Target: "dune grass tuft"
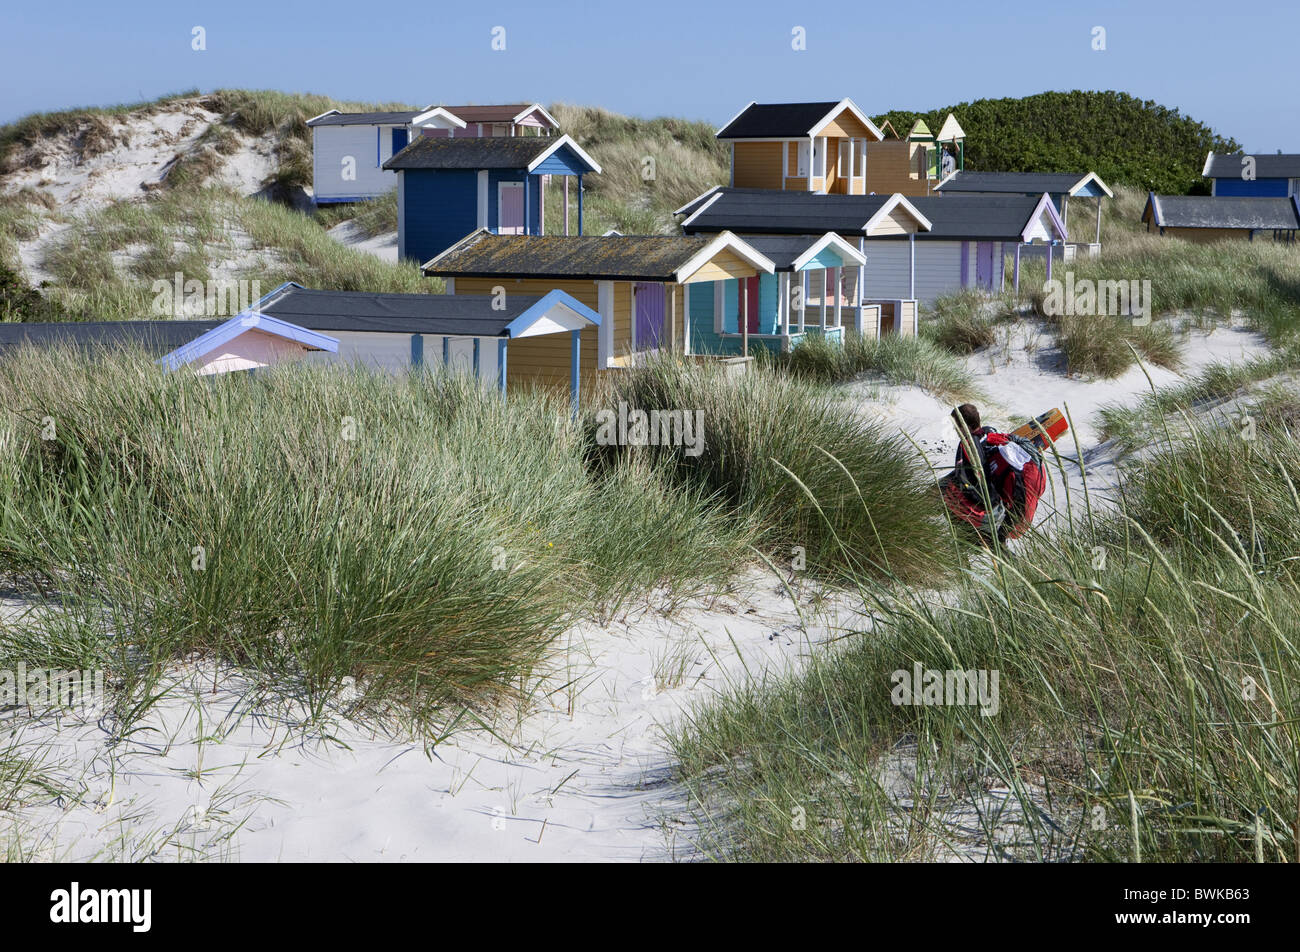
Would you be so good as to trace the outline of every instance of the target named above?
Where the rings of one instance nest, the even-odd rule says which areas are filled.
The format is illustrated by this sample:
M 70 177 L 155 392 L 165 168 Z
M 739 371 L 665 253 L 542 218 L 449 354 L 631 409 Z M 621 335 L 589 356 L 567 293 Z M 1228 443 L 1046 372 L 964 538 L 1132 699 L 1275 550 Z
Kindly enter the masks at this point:
M 683 484 L 717 499 L 741 519 L 761 527 L 760 545 L 782 568 L 791 565 L 794 547 L 803 549 L 809 574 L 840 580 L 849 572 L 911 580 L 933 578 L 945 571 L 940 555 L 948 550 L 940 508 L 910 446 L 863 420 L 831 391 L 758 365 L 734 379 L 720 367 L 663 360 L 647 363 L 615 378 L 612 394 L 589 410 L 587 429 L 596 439 L 595 407 L 616 408 L 620 400 L 633 410 L 697 412 L 703 429 L 703 451 L 694 456 L 675 446 L 637 449 L 663 461 Z M 597 446 L 597 455 L 618 460 L 625 450 Z
M 826 383 L 844 382 L 866 375 L 891 384 L 912 384 L 927 390 L 944 400 L 975 397 L 979 395 L 973 376 L 959 359 L 927 338 L 889 335 L 876 339 L 849 334 L 843 344 L 817 335 L 808 335 L 787 354 L 772 354 L 766 351 L 756 353 L 762 363 L 768 363 L 799 378 Z

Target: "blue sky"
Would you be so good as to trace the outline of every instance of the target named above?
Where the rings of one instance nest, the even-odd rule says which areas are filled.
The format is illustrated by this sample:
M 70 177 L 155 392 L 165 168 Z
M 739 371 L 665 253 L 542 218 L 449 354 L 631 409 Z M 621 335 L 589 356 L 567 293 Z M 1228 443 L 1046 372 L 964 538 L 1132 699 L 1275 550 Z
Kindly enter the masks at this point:
M 1201 0 L 1077 3 L 846 2 L 810 5 L 751 0 L 727 3 L 607 0 L 540 4 L 478 0 L 466 3 L 344 0 L 102 3 L 7 0 L 0 14 L 0 123 L 33 111 L 146 99 L 185 88 L 249 87 L 317 92 L 352 100 L 430 102 L 569 101 L 642 116 L 672 115 L 723 122 L 749 101 L 818 100 L 850 96 L 872 115 L 894 108 L 927 109 L 974 98 L 1024 95 L 1050 89 L 1117 89 L 1182 110 L 1254 150 L 1300 152 L 1299 92 L 1294 72 L 1300 8 L 1294 0 L 1252 0 L 1235 5 Z M 194 26 L 206 29 L 206 51 L 190 48 Z M 792 50 L 791 30 L 806 29 L 807 50 Z M 1106 51 L 1092 50 L 1093 27 L 1106 29 Z M 492 29 L 504 26 L 506 50 L 492 51 Z

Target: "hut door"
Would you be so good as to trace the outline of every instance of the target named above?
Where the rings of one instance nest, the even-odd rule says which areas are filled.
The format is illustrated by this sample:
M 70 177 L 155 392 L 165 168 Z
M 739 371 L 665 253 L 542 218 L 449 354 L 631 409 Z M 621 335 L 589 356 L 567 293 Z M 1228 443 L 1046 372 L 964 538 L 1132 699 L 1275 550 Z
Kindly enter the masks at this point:
M 522 182 L 500 182 L 498 194 L 498 226 L 497 233 L 501 235 L 524 235 L 524 187 Z
M 990 242 L 978 242 L 977 247 L 976 278 L 976 285 L 989 290 L 993 290 L 994 250 L 994 244 Z
M 745 279 L 746 287 L 745 315 L 748 333 L 754 334 L 759 333 L 759 307 L 760 277 L 756 275 Z
M 634 347 L 636 351 L 656 350 L 662 346 L 665 302 L 665 290 L 663 284 L 638 282 L 635 286 L 635 326 Z

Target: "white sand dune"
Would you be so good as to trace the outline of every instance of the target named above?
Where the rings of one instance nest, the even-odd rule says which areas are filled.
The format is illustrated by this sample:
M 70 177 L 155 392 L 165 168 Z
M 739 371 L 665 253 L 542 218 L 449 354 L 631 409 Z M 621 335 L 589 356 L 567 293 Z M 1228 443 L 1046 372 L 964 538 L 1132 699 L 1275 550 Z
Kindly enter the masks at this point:
M 388 739 L 339 715 L 333 724 L 303 731 L 300 715 L 256 706 L 241 679 L 224 673 L 215 680 L 207 666 L 177 666 L 171 694 L 152 708 L 132 738 L 109 751 L 106 724 L 94 719 L 47 721 L 25 727 L 21 744 L 62 765 L 56 773 L 84 794 L 77 800 L 27 807 L 11 817 L 8 828 L 39 856 L 53 858 L 185 859 L 194 856 L 258 861 L 651 860 L 690 855 L 691 844 L 673 811 L 680 803 L 658 725 L 681 716 L 682 709 L 744 676 L 757 677 L 796 662 L 812 643 L 867 624 L 844 597 L 833 597 L 806 629 L 785 589 L 767 573 L 750 572 L 740 579 L 737 593 L 667 616 L 647 608 L 609 625 L 579 624 L 565 634 L 531 709 L 497 718 L 491 730 L 466 729 L 426 751 L 423 744 Z M 7 827 L 0 812 L 0 843 Z
M 177 157 L 195 150 L 205 132 L 224 117 L 204 107 L 202 99 L 181 99 L 121 116 L 102 116 L 115 143 L 103 152 L 83 157 L 77 131 L 46 138 L 29 149 L 20 168 L 0 177 L 0 192 L 15 192 L 27 188 L 45 192 L 57 202 L 52 216 L 46 217 L 35 236 L 18 241 L 19 256 L 29 282 L 36 286 L 54 278 L 45 268 L 45 254 L 74 219 L 118 201 L 144 201 L 150 189 L 157 188 Z M 238 149 L 224 157 L 209 183 L 225 186 L 246 197 L 260 193 L 277 168 L 274 133 L 254 138 L 238 133 Z M 217 261 L 212 263 L 216 272 L 232 270 L 232 263 Z
M 967 366 L 979 388 L 989 397 L 980 408 L 986 423 L 1010 429 L 1055 406 L 1068 414 L 1073 429 L 1058 444 L 1061 454 L 1072 459 L 1080 455 L 1087 470 L 1088 499 L 1084 493 L 1083 469 L 1066 463 L 1064 481 L 1056 466 L 1049 467 L 1050 482 L 1039 509 L 1038 525 L 1068 526 L 1068 509 L 1078 518 L 1085 514 L 1087 503 L 1107 508 L 1113 501 L 1113 489 L 1121 477 L 1113 446 L 1101 440 L 1097 425 L 1097 412 L 1106 405 L 1132 405 L 1154 386 L 1162 389 L 1189 378 L 1213 363 L 1239 363 L 1269 353 L 1265 337 L 1238 321 L 1209 330 L 1187 329 L 1183 352 L 1184 366 L 1177 372 L 1159 366 L 1134 367 L 1115 379 L 1102 380 L 1065 376 L 1064 359 L 1042 327 L 1026 322 L 1012 326 L 1009 339 L 968 357 Z M 958 441 L 948 413 L 953 409 L 918 387 L 884 386 L 867 381 L 851 384 L 847 394 L 863 415 L 905 435 L 919 446 L 938 475 L 950 470 Z
M 398 261 L 397 231 L 392 231 L 369 237 L 363 234 L 357 227 L 354 222 L 349 220 L 341 223 L 328 231 L 329 236 L 346 246 L 369 253 L 385 261 L 394 262 Z

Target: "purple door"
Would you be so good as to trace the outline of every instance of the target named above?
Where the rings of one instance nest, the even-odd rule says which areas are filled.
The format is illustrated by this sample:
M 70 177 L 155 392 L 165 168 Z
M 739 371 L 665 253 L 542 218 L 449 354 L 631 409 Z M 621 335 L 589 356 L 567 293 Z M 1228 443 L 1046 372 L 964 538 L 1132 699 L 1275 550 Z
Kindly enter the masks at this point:
M 636 311 L 634 345 L 636 351 L 655 350 L 661 346 L 663 334 L 665 293 L 663 284 L 653 283 L 636 283 L 635 288 L 635 307 Z
M 977 286 L 993 291 L 994 255 L 994 242 L 979 242 L 977 246 L 976 281 Z
M 512 183 L 504 182 L 499 184 L 498 221 L 497 233 L 503 235 L 524 235 L 524 183 Z

